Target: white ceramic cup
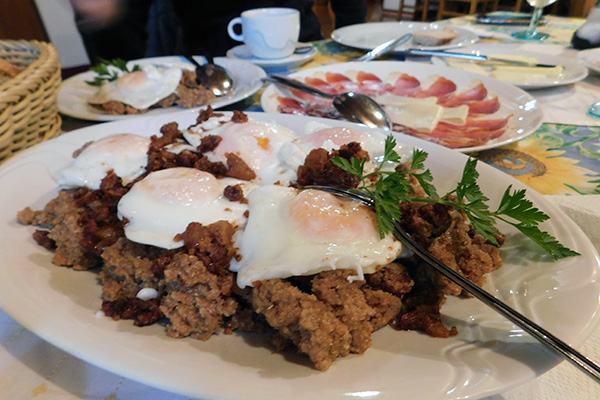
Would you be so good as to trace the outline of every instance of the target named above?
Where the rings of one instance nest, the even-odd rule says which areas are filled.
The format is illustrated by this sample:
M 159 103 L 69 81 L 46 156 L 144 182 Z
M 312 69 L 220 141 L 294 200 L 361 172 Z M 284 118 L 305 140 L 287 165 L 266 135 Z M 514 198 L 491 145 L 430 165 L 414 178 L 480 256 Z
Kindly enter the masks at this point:
M 292 55 L 298 42 L 300 27 L 300 15 L 298 10 L 290 8 L 283 8 L 274 7 L 270 8 L 265 8 L 253 9 L 242 12 L 241 17 L 237 17 L 231 20 L 228 25 L 228 33 L 233 40 L 244 42 L 254 57 L 265 59 L 273 59 L 284 58 Z M 234 26 L 240 24 L 243 31 L 241 35 L 234 32 Z

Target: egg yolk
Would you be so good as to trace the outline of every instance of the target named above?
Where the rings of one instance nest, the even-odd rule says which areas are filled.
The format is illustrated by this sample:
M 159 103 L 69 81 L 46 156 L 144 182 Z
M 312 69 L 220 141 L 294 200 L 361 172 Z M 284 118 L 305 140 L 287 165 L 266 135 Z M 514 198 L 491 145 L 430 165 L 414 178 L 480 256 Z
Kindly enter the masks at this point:
M 139 71 L 132 72 L 124 75 L 117 79 L 117 83 L 119 87 L 138 86 L 142 84 L 147 80 L 147 76 L 146 72 L 142 70 L 137 70 Z
M 361 138 L 361 134 L 353 129 L 347 128 L 326 128 L 311 134 L 300 139 L 300 142 L 308 143 L 313 148 L 317 148 L 322 146 L 324 142 L 329 141 L 338 146 L 342 146 L 351 142 L 360 142 Z
M 361 237 L 372 237 L 377 234 L 376 222 L 372 210 L 348 200 L 342 199 L 326 192 L 313 190 L 304 190 L 297 195 L 290 206 L 290 217 L 298 229 L 311 236 L 316 236 L 324 238 Z

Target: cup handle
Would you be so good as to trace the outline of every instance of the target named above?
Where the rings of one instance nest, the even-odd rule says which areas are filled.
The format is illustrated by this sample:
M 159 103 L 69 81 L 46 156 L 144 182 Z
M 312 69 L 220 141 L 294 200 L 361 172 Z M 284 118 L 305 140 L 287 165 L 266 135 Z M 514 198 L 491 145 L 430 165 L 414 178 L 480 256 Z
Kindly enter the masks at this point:
M 240 24 L 241 26 L 242 22 L 241 17 L 236 17 L 229 22 L 227 29 L 229 35 L 232 39 L 237 41 L 239 42 L 244 42 L 243 31 L 241 35 L 236 34 L 233 29 L 235 25 Z

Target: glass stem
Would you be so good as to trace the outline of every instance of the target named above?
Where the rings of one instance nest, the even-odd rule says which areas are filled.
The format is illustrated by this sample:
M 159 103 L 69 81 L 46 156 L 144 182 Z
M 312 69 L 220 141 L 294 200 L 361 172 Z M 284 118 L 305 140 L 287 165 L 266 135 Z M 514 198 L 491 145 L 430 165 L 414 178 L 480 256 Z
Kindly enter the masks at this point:
M 533 12 L 532 15 L 528 29 L 528 36 L 532 36 L 534 35 L 541 16 L 542 15 L 543 7 L 535 7 Z

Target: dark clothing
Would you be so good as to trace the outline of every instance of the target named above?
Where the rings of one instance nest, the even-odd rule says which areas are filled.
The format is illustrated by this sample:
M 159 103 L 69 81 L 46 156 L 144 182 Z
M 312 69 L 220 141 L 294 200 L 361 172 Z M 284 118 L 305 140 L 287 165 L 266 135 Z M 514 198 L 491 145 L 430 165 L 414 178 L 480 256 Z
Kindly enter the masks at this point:
M 181 24 L 183 34 L 181 43 L 183 47 L 180 51 L 189 51 L 193 54 L 209 54 L 223 56 L 227 50 L 241 43 L 230 38 L 227 32 L 227 26 L 230 20 L 238 16 L 245 10 L 264 7 L 284 7 L 295 8 L 300 11 L 301 20 L 300 41 L 306 41 L 317 40 L 321 38 L 319 21 L 312 10 L 313 0 L 245 0 L 209 1 L 203 2 L 184 0 L 171 0 Z
M 238 16 L 245 10 L 266 7 L 286 7 L 299 9 L 301 21 L 300 42 L 322 39 L 320 23 L 312 10 L 314 0 L 225 0 L 205 1 L 183 0 L 129 0 L 127 10 L 115 24 L 100 30 L 87 31 L 84 27 L 79 27 L 93 65 L 100 58 L 110 59 L 121 58 L 128 60 L 150 56 L 185 54 L 193 54 L 215 56 L 224 56 L 227 50 L 239 44 L 228 36 L 227 27 L 230 20 Z M 366 0 L 331 0 L 331 4 L 336 16 L 336 27 L 365 22 L 367 9 Z

